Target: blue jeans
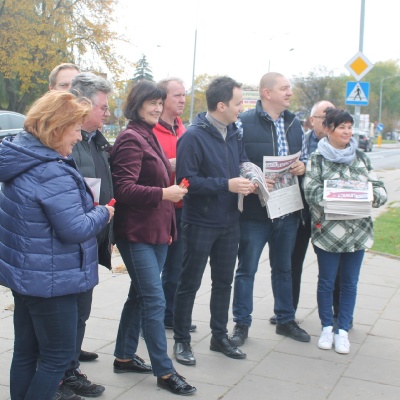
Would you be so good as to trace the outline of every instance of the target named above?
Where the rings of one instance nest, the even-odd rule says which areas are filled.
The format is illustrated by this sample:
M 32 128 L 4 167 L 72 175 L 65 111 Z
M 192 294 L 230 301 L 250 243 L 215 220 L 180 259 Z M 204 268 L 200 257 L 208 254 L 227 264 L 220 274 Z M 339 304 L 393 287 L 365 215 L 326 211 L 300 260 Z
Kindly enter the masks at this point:
M 210 309 L 211 316 L 210 323 L 212 335 L 218 339 L 226 338 L 227 332 L 227 324 L 229 316 L 229 309 L 233 277 L 236 261 L 239 237 L 239 223 L 225 228 L 211 227 L 206 227 L 188 224 L 182 224 L 182 238 L 184 249 L 183 269 L 180 278 L 176 294 L 174 308 L 174 338 L 176 342 L 191 342 L 191 337 L 189 332 L 192 319 L 192 312 L 196 294 L 201 285 L 203 274 L 209 258 L 212 284 L 211 288 Z
M 90 315 L 92 302 L 93 288 L 85 292 L 79 293 L 78 292 L 77 297 L 78 316 L 76 342 L 75 354 L 68 368 L 68 371 L 74 370 L 78 369 L 80 365 L 79 358 L 84 337 L 86 325 L 86 321 L 87 321 Z
M 250 326 L 252 321 L 254 280 L 261 254 L 266 243 L 269 243 L 269 253 L 271 272 L 271 280 L 274 299 L 274 313 L 276 314 L 278 323 L 285 323 L 294 319 L 295 315 L 293 304 L 291 262 L 291 255 L 294 247 L 299 219 L 296 214 L 290 214 L 284 218 L 268 219 L 262 221 L 248 220 L 241 216 L 240 223 L 240 238 L 238 254 L 238 267 L 235 274 L 233 308 L 234 323 Z
M 167 257 L 163 267 L 161 277 L 166 303 L 165 320 L 164 318 L 165 325 L 172 326 L 173 324 L 173 314 L 174 298 L 182 268 L 183 258 L 183 246 L 181 238 L 181 220 L 182 208 L 176 208 L 175 210 L 177 230 L 177 241 L 173 242 L 168 248 Z
M 60 382 L 75 353 L 77 325 L 77 298 L 75 294 L 49 298 L 45 298 L 22 295 L 13 291 L 15 308 L 14 313 L 14 329 L 15 333 L 14 350 L 10 373 L 10 392 L 12 400 L 52 400 Z
M 176 372 L 170 359 L 167 354 L 167 344 L 164 325 L 165 301 L 160 276 L 167 252 L 168 244 L 158 244 L 154 245 L 141 243 L 136 243 L 122 240 L 116 242 L 131 279 L 130 290 L 121 315 L 114 355 L 120 359 L 132 359 L 137 350 L 140 330 L 141 326 L 155 376 L 159 377 Z
M 365 251 L 361 250 L 345 253 L 334 253 L 325 251 L 314 245 L 314 249 L 317 256 L 319 270 L 317 292 L 318 309 L 322 327 L 333 326 L 333 313 L 332 309 L 333 303 L 333 295 L 336 277 L 340 262 L 340 280 L 339 311 L 337 319 L 338 329 L 349 331 L 356 301 L 358 279 Z

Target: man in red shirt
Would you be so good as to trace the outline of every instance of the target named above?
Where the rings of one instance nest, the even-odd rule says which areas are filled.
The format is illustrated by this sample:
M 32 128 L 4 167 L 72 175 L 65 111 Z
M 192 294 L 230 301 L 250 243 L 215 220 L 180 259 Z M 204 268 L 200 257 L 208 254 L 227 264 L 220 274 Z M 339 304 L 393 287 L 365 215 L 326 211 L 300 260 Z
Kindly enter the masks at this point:
M 166 90 L 167 96 L 164 102 L 163 111 L 159 120 L 153 129 L 153 131 L 169 160 L 172 168 L 171 185 L 175 184 L 176 149 L 177 141 L 186 130 L 180 118 L 184 110 L 185 102 L 185 88 L 182 79 L 172 77 L 162 80 L 157 84 Z M 161 277 L 166 301 L 166 307 L 164 323 L 166 329 L 173 329 L 173 305 L 175 293 L 182 268 L 183 250 L 180 235 L 180 231 L 182 207 L 182 201 L 175 203 L 176 222 L 178 231 L 177 240 L 169 246 L 166 260 L 163 268 Z M 196 331 L 196 325 L 191 325 L 190 332 Z

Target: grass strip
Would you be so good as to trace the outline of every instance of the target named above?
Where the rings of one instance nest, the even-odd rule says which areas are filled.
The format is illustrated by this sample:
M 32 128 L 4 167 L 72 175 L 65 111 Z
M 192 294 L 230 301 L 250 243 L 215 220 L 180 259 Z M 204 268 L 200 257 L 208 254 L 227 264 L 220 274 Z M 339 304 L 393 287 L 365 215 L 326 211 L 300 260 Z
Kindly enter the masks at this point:
M 375 239 L 373 247 L 370 249 L 375 251 L 390 254 L 396 256 L 400 256 L 400 207 L 389 207 L 386 212 L 378 217 L 374 222 L 374 233 Z

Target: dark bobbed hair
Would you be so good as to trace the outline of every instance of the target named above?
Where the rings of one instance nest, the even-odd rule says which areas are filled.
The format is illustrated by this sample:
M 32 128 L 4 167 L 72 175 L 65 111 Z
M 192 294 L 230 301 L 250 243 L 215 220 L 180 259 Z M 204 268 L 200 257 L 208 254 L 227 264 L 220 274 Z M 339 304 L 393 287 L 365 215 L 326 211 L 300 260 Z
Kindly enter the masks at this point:
M 328 107 L 325 111 L 325 118 L 323 122 L 323 126 L 327 127 L 333 130 L 337 128 L 340 124 L 347 122 L 354 123 L 353 117 L 351 115 L 348 111 L 336 108 Z
M 213 80 L 206 91 L 206 95 L 207 107 L 209 111 L 215 111 L 219 102 L 223 102 L 223 103 L 228 105 L 233 96 L 233 92 L 234 88 L 241 88 L 242 84 L 227 76 L 222 76 L 224 77 L 219 77 Z
M 163 102 L 167 96 L 165 89 L 159 86 L 155 83 L 147 80 L 142 80 L 134 85 L 131 89 L 123 106 L 125 119 L 126 118 L 137 123 L 143 119 L 139 116 L 139 111 L 145 101 L 149 101 L 153 100 L 162 99 Z

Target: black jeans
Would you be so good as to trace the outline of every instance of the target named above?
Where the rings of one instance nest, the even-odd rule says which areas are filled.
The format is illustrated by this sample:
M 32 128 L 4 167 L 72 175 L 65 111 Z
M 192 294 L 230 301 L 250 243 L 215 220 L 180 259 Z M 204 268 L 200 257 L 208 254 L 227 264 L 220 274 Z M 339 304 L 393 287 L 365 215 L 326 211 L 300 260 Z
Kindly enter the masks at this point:
M 183 256 L 183 247 L 181 237 L 181 219 L 182 209 L 175 209 L 177 232 L 177 240 L 170 245 L 168 247 L 167 257 L 162 270 L 161 277 L 162 283 L 166 304 L 165 316 L 164 321 L 165 325 L 172 326 L 173 324 L 173 314 L 174 298 L 182 268 Z
M 208 258 L 210 258 L 211 276 L 212 284 L 210 306 L 211 317 L 210 324 L 212 335 L 219 339 L 226 337 L 231 292 L 239 239 L 239 222 L 234 225 L 226 228 L 212 228 L 186 224 L 182 224 L 183 258 L 183 268 L 176 293 L 174 304 L 174 338 L 176 342 L 190 342 L 191 337 L 189 331 L 192 320 L 192 312 L 196 294 L 200 286 Z
M 295 312 L 298 306 L 300 294 L 301 284 L 301 278 L 303 269 L 303 265 L 304 261 L 307 251 L 311 235 L 311 221 L 309 220 L 304 223 L 300 221 L 297 231 L 296 240 L 294 248 L 291 259 L 292 279 L 293 305 Z

